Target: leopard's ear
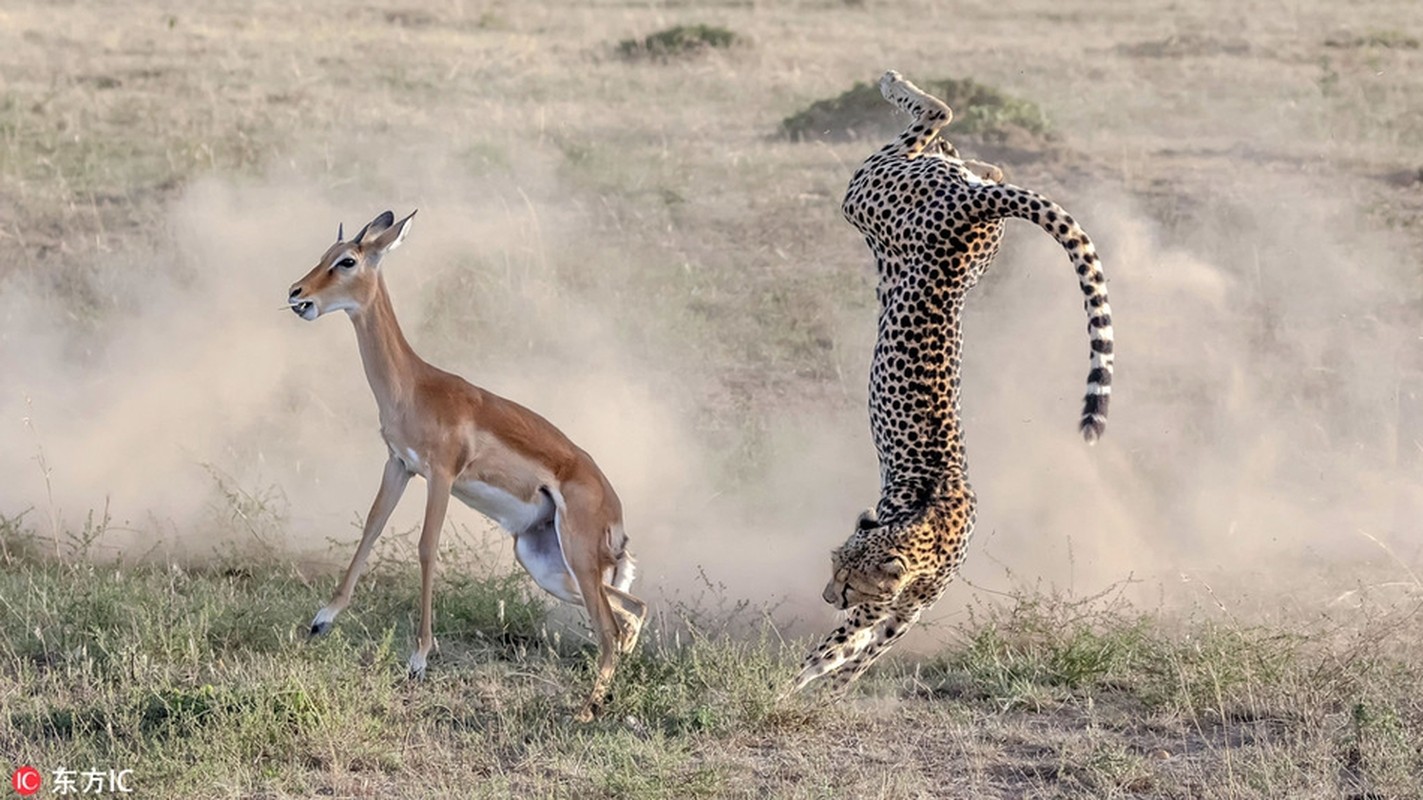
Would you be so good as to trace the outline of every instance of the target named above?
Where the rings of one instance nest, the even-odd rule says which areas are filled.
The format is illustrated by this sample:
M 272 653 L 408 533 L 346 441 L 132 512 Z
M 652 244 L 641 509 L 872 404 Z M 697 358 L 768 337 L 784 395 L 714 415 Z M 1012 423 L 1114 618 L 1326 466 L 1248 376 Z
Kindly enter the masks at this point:
M 863 531 L 869 530 L 882 526 L 875 513 L 872 509 L 867 509 L 859 515 L 856 524 L 856 531 Z
M 892 591 L 897 583 L 905 575 L 905 568 L 903 562 L 897 558 L 889 558 L 877 564 L 878 577 L 877 584 L 883 591 Z

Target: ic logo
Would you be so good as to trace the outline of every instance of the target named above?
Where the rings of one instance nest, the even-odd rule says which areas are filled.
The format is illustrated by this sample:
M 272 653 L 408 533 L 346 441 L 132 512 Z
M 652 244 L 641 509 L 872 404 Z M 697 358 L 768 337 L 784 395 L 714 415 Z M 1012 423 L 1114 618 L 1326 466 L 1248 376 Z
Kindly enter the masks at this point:
M 42 785 L 42 775 L 36 768 L 27 765 L 17 768 L 12 777 L 12 786 L 19 795 L 28 797 L 37 793 Z

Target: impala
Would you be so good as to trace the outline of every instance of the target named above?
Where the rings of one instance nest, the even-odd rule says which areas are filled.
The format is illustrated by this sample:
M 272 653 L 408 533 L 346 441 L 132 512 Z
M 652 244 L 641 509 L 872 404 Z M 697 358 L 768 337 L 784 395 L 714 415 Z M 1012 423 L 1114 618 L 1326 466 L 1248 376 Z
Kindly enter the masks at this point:
M 359 546 L 334 596 L 311 622 L 311 636 L 326 634 L 336 616 L 349 605 L 359 573 L 413 474 L 426 479 L 427 495 L 418 551 L 421 574 L 421 609 L 418 643 L 407 664 L 412 677 L 423 677 L 434 640 L 432 603 L 438 544 L 451 494 L 495 521 L 513 536 L 515 557 L 539 586 L 560 600 L 585 606 L 598 641 L 599 659 L 592 692 L 576 718 L 588 721 L 607 694 L 618 656 L 634 646 L 647 610 L 643 602 L 627 592 L 634 577 L 634 561 L 627 549 L 620 500 L 595 461 L 542 416 L 427 363 L 416 354 L 400 331 L 381 271 L 383 258 L 403 242 L 415 212 L 398 222 L 386 210 L 347 242 L 341 232 L 313 269 L 289 290 L 289 307 L 308 322 L 335 310 L 345 311 L 353 324 L 366 375 L 378 405 L 381 430 L 388 452 L 381 483 L 367 517 Z

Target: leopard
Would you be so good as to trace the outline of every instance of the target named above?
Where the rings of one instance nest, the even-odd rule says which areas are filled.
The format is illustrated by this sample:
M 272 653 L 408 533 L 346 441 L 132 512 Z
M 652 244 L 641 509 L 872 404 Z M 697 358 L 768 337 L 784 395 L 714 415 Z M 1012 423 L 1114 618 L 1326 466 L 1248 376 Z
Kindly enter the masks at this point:
M 882 96 L 912 118 L 903 132 L 866 159 L 851 178 L 842 206 L 843 215 L 863 236 L 875 260 L 878 321 L 869 379 L 869 419 L 879 465 L 880 497 L 875 507 L 861 514 L 845 542 L 831 552 L 831 575 L 822 599 L 846 614 L 841 624 L 807 656 L 787 696 L 822 678 L 833 696 L 840 696 L 942 597 L 962 564 L 976 520 L 976 498 L 969 481 L 960 417 L 961 319 L 967 295 L 985 273 L 1003 242 L 1005 219 L 1029 220 L 1056 239 L 1074 265 L 1088 318 L 1090 365 L 1079 429 L 1087 444 L 1095 444 L 1105 431 L 1114 365 L 1114 336 L 1104 273 L 1092 239 L 1065 209 L 1041 194 L 1006 182 L 1001 167 L 965 159 L 942 132 L 954 115 L 948 105 L 890 69 L 878 82 Z

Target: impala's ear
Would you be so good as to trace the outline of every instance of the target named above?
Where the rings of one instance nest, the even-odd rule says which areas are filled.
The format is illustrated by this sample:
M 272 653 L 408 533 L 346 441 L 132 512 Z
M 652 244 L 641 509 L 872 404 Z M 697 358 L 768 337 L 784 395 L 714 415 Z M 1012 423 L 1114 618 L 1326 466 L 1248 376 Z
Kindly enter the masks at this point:
M 372 236 L 377 235 L 391 226 L 394 220 L 393 212 L 387 210 L 378 216 L 360 230 L 351 240 L 353 244 L 361 245 L 367 235 Z
M 370 234 L 373 238 L 365 245 L 370 252 L 379 256 L 396 249 L 403 241 L 409 230 L 416 211 L 397 222 L 389 222 L 394 216 L 388 211 L 371 224 L 387 219 L 385 224 L 380 231 L 374 231 Z

